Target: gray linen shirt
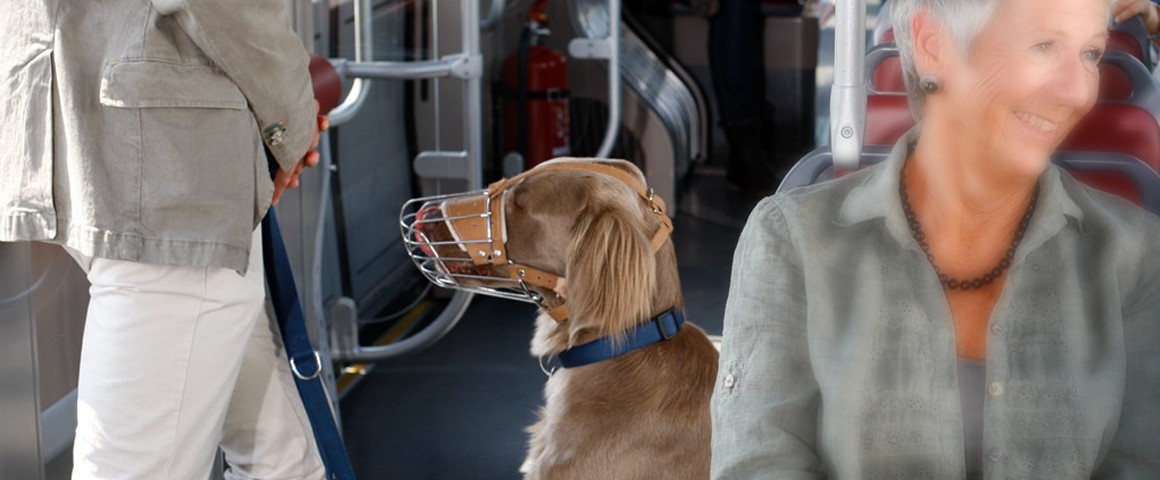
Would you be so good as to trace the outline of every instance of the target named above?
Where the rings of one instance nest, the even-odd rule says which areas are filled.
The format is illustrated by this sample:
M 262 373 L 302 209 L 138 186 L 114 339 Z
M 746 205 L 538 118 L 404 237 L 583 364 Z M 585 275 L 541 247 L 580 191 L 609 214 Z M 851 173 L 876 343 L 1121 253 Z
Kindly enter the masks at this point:
M 246 270 L 253 230 L 268 208 L 273 190 L 263 149 L 263 141 L 283 168 L 292 167 L 305 154 L 314 136 L 315 120 L 307 52 L 285 20 L 285 0 L 5 0 L 0 12 L 0 152 L 0 241 L 50 241 L 66 245 L 84 256 L 173 265 L 219 267 Z
M 712 477 L 718 479 L 961 479 L 965 475 L 962 419 L 956 369 L 956 345 L 949 308 L 935 272 L 909 233 L 896 191 L 909 137 L 902 140 L 885 163 L 830 182 L 785 192 L 762 201 L 752 214 L 737 246 L 726 313 L 720 369 L 713 397 Z M 1087 188 L 1053 165 L 1040 178 L 1041 198 L 988 327 L 983 469 L 987 479 L 1160 478 L 1160 219 L 1111 195 Z

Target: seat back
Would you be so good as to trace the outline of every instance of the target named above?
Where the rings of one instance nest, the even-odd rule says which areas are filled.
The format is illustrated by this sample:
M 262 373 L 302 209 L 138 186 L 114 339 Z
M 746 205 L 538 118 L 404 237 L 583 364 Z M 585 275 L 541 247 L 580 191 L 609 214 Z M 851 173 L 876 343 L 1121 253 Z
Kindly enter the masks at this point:
M 1121 197 L 1138 205 L 1155 214 L 1160 215 L 1160 174 L 1136 158 L 1124 154 L 1068 151 L 1057 154 L 1053 161 L 1078 180 L 1089 186 Z M 804 156 L 789 172 L 777 190 L 781 192 L 804 186 L 816 184 L 835 178 L 831 152 L 828 147 L 821 147 Z M 880 163 L 888 157 L 892 147 L 879 145 L 864 147 L 861 164 L 864 167 Z
M 1137 59 L 1151 71 L 1157 67 L 1156 55 L 1146 25 L 1139 15 L 1124 22 L 1118 23 L 1109 31 L 1108 46 L 1108 51 L 1118 51 L 1126 53 Z

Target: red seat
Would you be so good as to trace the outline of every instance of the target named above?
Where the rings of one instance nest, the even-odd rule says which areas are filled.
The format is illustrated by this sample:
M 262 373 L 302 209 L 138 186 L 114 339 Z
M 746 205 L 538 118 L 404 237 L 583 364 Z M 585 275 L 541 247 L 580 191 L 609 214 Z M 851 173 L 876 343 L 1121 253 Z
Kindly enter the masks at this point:
M 1099 98 L 1103 100 L 1129 101 L 1132 96 L 1134 90 L 1130 76 L 1121 66 L 1108 63 L 1103 63 L 1100 67 L 1100 87 Z
M 1069 150 L 1124 153 L 1139 159 L 1160 172 L 1160 130 L 1153 116 L 1141 108 L 1129 104 L 1098 104 L 1080 123 L 1063 143 L 1062 148 Z
M 1122 30 L 1114 29 L 1109 32 L 1109 37 L 1107 43 L 1108 50 L 1125 52 L 1141 61 L 1145 63 L 1149 60 L 1141 43 L 1130 33 Z
M 903 77 L 901 63 L 897 54 L 884 58 L 875 65 L 870 66 L 873 70 L 870 85 L 874 91 L 879 92 L 906 93 L 905 85 Z
M 892 145 L 904 134 L 914 126 L 915 122 L 909 109 L 907 97 L 897 94 L 872 94 L 867 97 L 866 119 L 864 137 L 864 144 L 869 145 Z

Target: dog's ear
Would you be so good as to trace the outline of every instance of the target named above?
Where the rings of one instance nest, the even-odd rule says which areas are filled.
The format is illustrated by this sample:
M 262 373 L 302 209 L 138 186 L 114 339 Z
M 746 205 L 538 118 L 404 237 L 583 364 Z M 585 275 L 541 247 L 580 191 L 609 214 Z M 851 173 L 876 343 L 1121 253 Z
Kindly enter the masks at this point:
M 615 203 L 602 205 L 590 205 L 582 211 L 576 222 L 571 243 L 568 250 L 566 271 L 570 337 L 573 343 L 582 332 L 596 330 L 603 336 L 622 333 L 650 316 L 656 281 L 656 261 L 649 239 L 643 232 L 644 222 L 640 211 Z

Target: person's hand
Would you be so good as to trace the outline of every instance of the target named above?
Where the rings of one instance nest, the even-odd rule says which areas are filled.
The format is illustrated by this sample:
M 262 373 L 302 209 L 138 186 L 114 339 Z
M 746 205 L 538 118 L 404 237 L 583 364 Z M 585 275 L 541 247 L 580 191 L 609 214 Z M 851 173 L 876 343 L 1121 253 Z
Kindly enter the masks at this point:
M 1140 15 L 1143 19 L 1147 30 L 1150 35 L 1155 35 L 1160 32 L 1160 7 L 1150 0 L 1117 0 L 1114 9 L 1114 17 L 1116 22 L 1121 23 L 1130 19 L 1135 16 Z
M 325 115 L 316 115 L 316 128 L 310 148 L 301 160 L 290 170 L 280 169 L 276 172 L 273 180 L 275 189 L 272 200 L 272 205 L 277 205 L 285 190 L 298 188 L 300 183 L 299 178 L 303 170 L 307 167 L 314 167 L 319 163 L 320 155 L 317 150 L 320 140 L 320 134 L 329 128 L 329 118 Z M 315 101 L 315 112 L 319 110 L 319 103 Z

